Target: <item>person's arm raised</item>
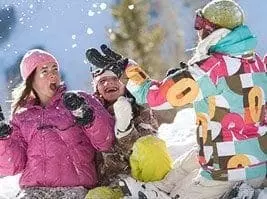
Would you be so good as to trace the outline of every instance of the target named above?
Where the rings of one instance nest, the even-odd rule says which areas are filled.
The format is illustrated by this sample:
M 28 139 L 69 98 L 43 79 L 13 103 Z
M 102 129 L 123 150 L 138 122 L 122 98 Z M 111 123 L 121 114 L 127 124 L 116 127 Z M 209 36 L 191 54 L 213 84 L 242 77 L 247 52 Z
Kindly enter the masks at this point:
M 24 139 L 22 135 L 19 127 L 19 123 L 16 118 L 16 116 L 15 115 L 10 124 L 6 123 L 5 120 L 2 110 L 0 105 L 0 176 L 14 175 L 21 172 L 25 167 L 27 159 L 26 153 L 27 149 L 27 144 Z

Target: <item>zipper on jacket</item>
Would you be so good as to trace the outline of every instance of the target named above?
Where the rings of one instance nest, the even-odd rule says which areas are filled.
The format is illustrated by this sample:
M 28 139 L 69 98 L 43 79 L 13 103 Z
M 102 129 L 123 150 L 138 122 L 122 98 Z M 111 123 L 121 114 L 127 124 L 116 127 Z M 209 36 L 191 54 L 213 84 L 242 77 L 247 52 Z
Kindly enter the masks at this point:
M 42 134 L 41 132 L 42 149 L 43 157 L 44 157 L 43 162 L 43 170 L 44 180 L 45 184 L 47 182 L 46 171 L 46 159 L 47 155 L 46 150 L 46 146 L 45 142 L 44 133 L 45 129 L 43 127 L 41 130 Z M 47 108 L 43 107 L 41 109 L 41 127 L 44 126 L 44 113 L 46 109 Z

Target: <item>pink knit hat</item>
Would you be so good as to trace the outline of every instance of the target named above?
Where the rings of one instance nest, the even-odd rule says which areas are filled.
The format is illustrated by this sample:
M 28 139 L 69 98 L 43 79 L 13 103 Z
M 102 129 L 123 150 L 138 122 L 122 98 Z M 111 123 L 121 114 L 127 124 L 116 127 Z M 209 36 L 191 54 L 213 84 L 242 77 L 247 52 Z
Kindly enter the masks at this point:
M 24 56 L 21 62 L 20 67 L 20 72 L 23 80 L 26 80 L 36 68 L 39 65 L 52 62 L 56 63 L 58 67 L 59 67 L 58 63 L 55 57 L 49 53 L 45 51 L 38 49 L 31 49 L 33 50 L 29 50 Z

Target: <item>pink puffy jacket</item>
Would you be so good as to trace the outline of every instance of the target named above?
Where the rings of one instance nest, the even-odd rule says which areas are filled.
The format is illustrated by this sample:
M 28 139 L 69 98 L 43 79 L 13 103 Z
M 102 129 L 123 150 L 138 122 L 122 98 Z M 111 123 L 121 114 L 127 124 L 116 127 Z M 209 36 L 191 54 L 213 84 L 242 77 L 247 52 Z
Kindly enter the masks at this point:
M 95 119 L 93 123 L 83 127 L 75 124 L 74 119 L 70 112 L 64 106 L 62 102 L 62 96 L 66 89 L 62 87 L 45 108 L 35 105 L 29 101 L 20 113 L 14 114 L 11 124 L 13 131 L 10 137 L 4 140 L 0 140 L 0 176 L 7 175 L 13 175 L 22 172 L 20 183 L 20 187 L 64 187 L 83 186 L 87 188 L 93 187 L 97 181 L 94 158 L 95 150 L 106 151 L 111 147 L 114 139 L 114 122 L 112 118 L 109 114 L 95 98 L 90 95 L 81 92 L 80 94 L 84 96 L 88 103 L 94 111 Z

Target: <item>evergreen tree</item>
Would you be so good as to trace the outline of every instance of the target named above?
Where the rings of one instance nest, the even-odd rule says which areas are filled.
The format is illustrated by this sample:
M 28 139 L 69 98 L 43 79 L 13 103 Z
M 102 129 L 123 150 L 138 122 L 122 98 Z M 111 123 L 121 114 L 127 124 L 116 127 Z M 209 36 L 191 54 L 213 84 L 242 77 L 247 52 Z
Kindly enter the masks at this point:
M 145 0 L 121 0 L 118 4 L 114 6 L 112 10 L 112 14 L 117 22 L 117 26 L 114 30 L 110 31 L 110 38 L 112 42 L 112 48 L 126 56 L 130 57 L 137 61 L 147 72 L 155 78 L 159 77 L 161 73 L 169 67 L 165 65 L 165 69 L 161 57 L 161 47 L 163 39 L 164 33 L 162 28 L 157 24 L 150 24 L 148 15 L 150 7 L 149 1 Z
M 185 54 L 184 39 L 183 32 L 180 26 L 178 7 L 173 5 L 172 0 L 117 0 L 115 5 L 112 10 L 112 14 L 114 17 L 116 24 L 115 28 L 109 31 L 113 49 L 135 60 L 149 73 L 152 78 L 163 78 L 167 70 L 171 67 L 177 67 L 179 62 L 188 60 Z

